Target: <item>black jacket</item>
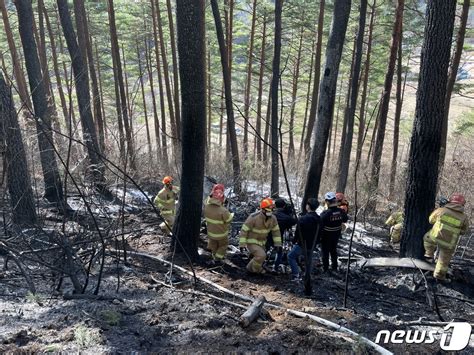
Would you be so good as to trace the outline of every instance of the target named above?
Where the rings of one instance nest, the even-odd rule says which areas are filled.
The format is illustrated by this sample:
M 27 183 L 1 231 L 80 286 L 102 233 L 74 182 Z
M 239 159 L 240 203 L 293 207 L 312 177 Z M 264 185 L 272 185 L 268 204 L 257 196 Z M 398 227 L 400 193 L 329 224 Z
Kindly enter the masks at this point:
M 299 244 L 302 248 L 306 242 L 306 248 L 312 248 L 317 237 L 318 232 L 321 227 L 321 221 L 320 216 L 318 216 L 316 212 L 309 212 L 299 218 L 294 240 L 292 241 L 296 244 Z
M 339 238 L 341 234 L 342 226 L 343 223 L 347 222 L 348 217 L 344 210 L 336 206 L 331 206 L 326 210 L 321 213 L 321 220 L 322 226 L 320 236 L 320 240 Z
M 275 209 L 274 214 L 277 219 L 281 234 L 282 238 L 284 237 L 284 232 L 291 229 L 297 222 L 296 218 L 294 218 L 284 209 L 279 208 Z M 273 246 L 273 240 L 271 232 L 267 237 L 266 247 L 267 249 L 272 246 Z

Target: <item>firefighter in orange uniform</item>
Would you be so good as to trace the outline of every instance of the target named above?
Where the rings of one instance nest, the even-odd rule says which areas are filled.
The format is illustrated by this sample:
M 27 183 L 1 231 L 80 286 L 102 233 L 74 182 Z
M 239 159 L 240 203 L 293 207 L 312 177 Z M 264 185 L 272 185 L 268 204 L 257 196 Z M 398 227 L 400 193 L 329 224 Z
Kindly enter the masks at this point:
M 173 178 L 169 176 L 165 176 L 162 182 L 164 186 L 157 195 L 154 200 L 155 205 L 159 208 L 161 216 L 163 217 L 166 222 L 161 223 L 160 227 L 164 234 L 168 234 L 172 232 L 173 225 L 175 220 L 175 202 L 177 199 L 177 195 L 179 191 L 179 187 L 173 185 Z
M 224 193 L 224 185 L 220 184 L 217 184 L 213 186 L 210 196 L 206 201 L 204 210 L 204 214 L 207 226 L 208 244 L 208 248 L 212 254 L 212 258 L 216 261 L 222 261 L 225 256 L 228 245 L 229 226 L 233 218 L 233 214 L 229 212 L 227 208 L 223 206 L 225 198 Z
M 273 214 L 273 210 L 275 207 L 274 201 L 269 198 L 264 198 L 260 204 L 260 210 L 250 215 L 245 222 L 242 227 L 239 238 L 239 244 L 241 249 L 245 247 L 248 249 L 253 258 L 251 260 L 246 267 L 249 272 L 259 274 L 264 274 L 265 270 L 263 264 L 266 258 L 265 245 L 268 233 L 271 232 L 275 248 L 282 246 L 282 239 L 277 219 Z
M 438 248 L 439 253 L 434 273 L 434 277 L 439 280 L 445 280 L 450 261 L 455 251 L 460 235 L 466 233 L 469 227 L 468 217 L 464 213 L 465 198 L 462 194 L 455 193 L 450 197 L 449 202 L 443 207 L 439 207 L 430 214 L 429 221 L 433 226 L 429 232 L 425 234 L 424 238 L 425 258 L 429 259 L 433 259 L 436 248 Z

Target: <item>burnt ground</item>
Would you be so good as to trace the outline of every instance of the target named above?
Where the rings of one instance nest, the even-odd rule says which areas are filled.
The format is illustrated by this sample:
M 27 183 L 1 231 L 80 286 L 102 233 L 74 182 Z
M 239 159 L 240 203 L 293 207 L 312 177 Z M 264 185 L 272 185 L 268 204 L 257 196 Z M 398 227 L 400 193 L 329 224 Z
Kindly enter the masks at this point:
M 80 352 L 91 353 L 122 352 L 247 352 L 270 353 L 350 353 L 361 354 L 374 352 L 359 340 L 325 327 L 307 319 L 296 318 L 282 310 L 266 307 L 268 313 L 245 329 L 239 325 L 239 318 L 245 310 L 209 297 L 211 295 L 246 306 L 248 302 L 241 301 L 199 281 L 195 285 L 192 278 L 174 269 L 171 279 L 174 286 L 169 285 L 169 266 L 141 257 L 129 257 L 127 264 L 117 263 L 112 252 L 108 254 L 100 295 L 105 296 L 103 300 L 84 299 L 66 300 L 61 296 L 72 291 L 67 279 L 59 292 L 51 282 L 47 271 L 32 273 L 38 292 L 37 296 L 29 296 L 23 277 L 13 263 L 8 270 L 0 271 L 0 352 Z M 427 281 L 437 295 L 438 312 L 432 309 L 428 300 L 424 279 L 419 269 L 382 268 L 362 269 L 354 264 L 351 268 L 347 309 L 343 307 L 345 263 L 340 263 L 340 271 L 322 275 L 320 266 L 316 265 L 313 275 L 313 296 L 304 296 L 302 284 L 291 282 L 289 275 L 269 273 L 262 276 L 248 275 L 244 267 L 248 260 L 245 255 L 230 252 L 223 267 L 206 266 L 207 253 L 202 250 L 202 262 L 194 267 L 197 274 L 231 290 L 255 298 L 263 294 L 268 302 L 321 317 L 348 328 L 373 341 L 380 329 L 431 329 L 424 326 L 407 326 L 405 322 L 418 321 L 466 321 L 474 324 L 474 289 L 473 242 L 463 251 L 468 241 L 467 237 L 461 241 L 452 266 L 452 282 L 444 285 L 436 284 L 427 273 Z M 189 269 L 182 255 L 171 256 L 168 241 L 156 233 L 157 221 L 147 213 L 130 215 L 126 222 L 130 230 L 140 231 L 128 236 L 128 248 L 164 258 Z M 365 230 L 358 226 L 353 250 L 355 257 L 396 256 L 398 251 L 388 245 L 386 231 L 367 225 Z M 431 344 L 381 344 L 395 353 L 440 353 L 439 340 Z M 347 252 L 349 234 L 345 234 L 340 249 L 341 261 Z M 471 345 L 460 353 L 474 353 L 472 336 Z M 98 265 L 92 269 L 93 281 L 99 272 Z M 204 235 L 200 246 L 205 247 Z

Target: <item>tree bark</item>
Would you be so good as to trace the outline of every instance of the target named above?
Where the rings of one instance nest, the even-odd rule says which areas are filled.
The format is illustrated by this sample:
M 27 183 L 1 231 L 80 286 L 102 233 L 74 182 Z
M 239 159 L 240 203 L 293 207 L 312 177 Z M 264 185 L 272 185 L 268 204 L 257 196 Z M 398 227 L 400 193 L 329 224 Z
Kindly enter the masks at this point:
M 76 94 L 78 102 L 84 140 L 90 162 L 90 172 L 99 191 L 105 192 L 106 188 L 105 183 L 105 167 L 101 159 L 101 151 L 98 141 L 91 109 L 91 104 L 87 71 L 87 66 L 83 59 L 87 57 L 82 52 L 77 43 L 71 17 L 69 12 L 67 0 L 57 0 L 58 11 L 60 17 L 64 35 L 70 56 L 75 80 Z
M 255 32 L 256 16 L 257 0 L 253 1 L 252 17 L 250 37 L 248 52 L 247 73 L 245 89 L 244 104 L 244 135 L 243 139 L 244 159 L 248 158 L 248 135 L 249 119 L 250 101 L 251 83 L 252 75 L 253 53 Z
M 181 120 L 180 106 L 179 95 L 179 85 L 178 64 L 176 52 L 176 47 L 175 32 L 173 20 L 172 11 L 171 1 L 167 0 L 167 5 L 168 19 L 170 35 L 171 48 L 173 69 L 174 89 L 174 98 L 175 118 L 178 135 L 180 134 Z
M 121 116 L 123 120 L 127 145 L 127 151 L 130 163 L 130 168 L 136 171 L 134 146 L 133 137 L 130 126 L 130 122 L 128 113 L 127 100 L 120 57 L 120 53 L 115 21 L 115 13 L 113 0 L 108 0 L 108 5 L 109 25 L 111 41 L 111 48 L 113 63 L 116 73 L 117 84 L 119 91 L 120 106 Z
M 177 7 L 178 49 L 182 110 L 182 160 L 180 201 L 173 233 L 179 250 L 184 250 L 191 259 L 198 259 L 197 244 L 200 232 L 205 159 L 206 129 L 206 76 L 205 43 L 205 25 L 204 0 L 177 0 Z
M 18 92 L 23 105 L 25 105 L 27 111 L 31 111 L 32 105 L 28 91 L 27 87 L 24 73 L 21 64 L 15 43 L 10 24 L 7 10 L 5 4 L 5 0 L 0 0 L 0 10 L 2 14 L 5 32 L 5 36 L 6 35 L 12 61 L 14 74 L 18 89 Z
M 142 66 L 141 55 L 139 46 L 138 39 L 136 40 L 137 56 L 139 71 L 139 75 L 140 87 L 142 96 L 142 100 L 144 113 L 146 133 L 147 143 L 147 147 L 150 163 L 152 162 L 152 153 L 151 138 L 149 124 L 147 105 L 145 92 L 143 78 L 144 74 Z
M 55 74 L 56 80 L 56 84 L 60 98 L 61 106 L 64 117 L 68 133 L 71 127 L 70 128 L 69 112 L 67 103 L 66 99 L 62 85 L 62 81 L 60 72 L 55 41 L 54 34 L 52 28 L 46 8 L 45 8 L 43 4 L 41 12 L 43 10 L 44 18 L 49 37 L 51 46 L 51 51 L 53 62 L 53 67 Z
M 390 173 L 389 190 L 389 198 L 391 201 L 394 197 L 395 189 L 395 181 L 397 169 L 397 165 L 399 142 L 399 134 L 401 114 L 403 102 L 402 95 L 402 81 L 403 83 L 402 74 L 402 40 L 400 40 L 399 43 L 397 65 L 397 75 L 396 98 L 396 106 L 394 120 L 394 131 L 393 135 L 392 156 L 392 160 Z
M 361 101 L 359 114 L 359 118 L 358 137 L 357 144 L 356 161 L 360 162 L 362 153 L 364 140 L 365 130 L 365 108 L 367 96 L 367 92 L 369 80 L 369 74 L 371 63 L 371 54 L 373 31 L 374 27 L 374 23 L 376 11 L 376 1 L 374 0 L 374 4 L 371 8 L 371 13 L 367 43 L 367 47 L 366 58 L 364 66 L 364 72 L 362 80 L 363 84 L 361 96 Z
M 225 101 L 227 116 L 227 130 L 230 140 L 232 158 L 234 185 L 234 189 L 237 194 L 241 192 L 240 175 L 240 163 L 235 126 L 233 104 L 231 89 L 230 65 L 229 65 L 227 48 L 224 41 L 224 34 L 221 20 L 219 12 L 217 0 L 211 0 L 211 4 L 216 28 L 216 32 L 219 45 L 224 82 L 224 87 Z
M 173 95 L 170 82 L 169 75 L 169 68 L 166 53 L 164 40 L 162 23 L 161 18 L 161 14 L 158 0 L 154 0 L 156 1 L 155 5 L 159 39 L 160 50 L 162 59 L 163 69 L 163 74 L 166 90 L 166 94 L 171 125 L 172 133 L 174 136 L 178 138 L 175 142 L 177 144 L 179 140 L 180 135 L 178 123 L 176 119 L 173 104 Z
M 404 210 L 405 214 L 404 226 L 402 233 L 400 253 L 402 257 L 422 258 L 424 254 L 423 237 L 430 227 L 428 217 L 434 208 L 435 203 L 438 172 L 436 168 L 440 159 L 441 130 L 444 118 L 445 100 L 447 89 L 447 78 L 451 45 L 455 16 L 456 0 L 429 0 L 427 5 L 426 14 L 425 34 L 421 54 L 420 72 L 416 102 L 415 117 L 411 140 Z
M 304 32 L 304 26 L 301 29 L 299 45 L 296 60 L 294 73 L 293 78 L 292 99 L 290 112 L 289 131 L 289 140 L 288 161 L 293 161 L 295 158 L 294 131 L 295 112 L 297 97 L 298 86 L 300 69 L 301 55 L 303 42 Z
M 62 184 L 56 160 L 54 144 L 52 137 L 51 124 L 48 107 L 45 85 L 41 71 L 40 62 L 37 53 L 36 43 L 33 32 L 33 18 L 34 18 L 31 1 L 27 0 L 15 0 L 15 5 L 17 9 L 20 37 L 21 37 L 30 87 L 32 93 L 34 112 L 37 130 L 41 164 L 45 188 L 45 197 L 49 202 L 57 203 L 64 206 L 64 202 Z
M 10 203 L 12 210 L 12 222 L 17 225 L 24 226 L 33 226 L 36 222 L 36 213 L 29 171 L 28 170 L 26 154 L 23 142 L 20 128 L 10 89 L 5 82 L 0 72 L 0 143 L 2 146 L 2 154 L 5 160 L 3 164 L 6 168 L 7 185 L 10 197 Z
M 458 71 L 463 48 L 470 5 L 470 0 L 464 0 L 460 21 L 459 28 L 456 38 L 456 46 L 454 51 L 449 69 L 448 75 L 447 90 L 445 100 L 445 111 L 442 129 L 442 134 L 440 158 L 440 162 L 439 173 L 442 174 L 445 159 L 447 143 L 448 128 L 450 104 L 452 94 Z
M 262 103 L 263 85 L 263 81 L 265 69 L 265 60 L 266 32 L 266 16 L 264 16 L 263 20 L 262 37 L 260 57 L 259 81 L 258 88 L 257 106 L 256 129 L 256 135 L 255 139 L 256 151 L 256 161 L 259 162 L 262 160 L 262 143 L 260 139 L 262 126 Z
M 314 69 L 314 75 L 313 91 L 311 101 L 311 105 L 310 112 L 306 129 L 306 136 L 304 142 L 304 147 L 305 155 L 308 156 L 311 150 L 311 140 L 314 128 L 315 121 L 318 108 L 318 101 L 320 80 L 321 64 L 322 41 L 323 33 L 324 16 L 325 8 L 325 0 L 320 0 L 319 13 L 318 23 L 317 38 L 317 43 L 315 56 Z
M 370 211 L 375 211 L 377 198 L 376 198 L 379 182 L 381 163 L 387 119 L 392 87 L 394 72 L 397 57 L 398 43 L 401 39 L 401 32 L 404 8 L 405 0 L 398 0 L 395 15 L 395 20 L 393 28 L 390 52 L 384 84 L 384 86 L 380 108 L 377 133 L 374 147 L 371 171 L 370 191 L 369 192 L 371 196 L 367 209 Z
M 94 64 L 91 36 L 89 30 L 89 26 L 84 5 L 84 1 L 80 0 L 74 0 L 74 8 L 76 20 L 76 26 L 78 30 L 78 43 L 80 48 L 84 48 L 80 53 L 84 52 L 85 59 L 84 62 L 88 64 L 91 81 L 93 108 L 94 106 L 94 117 L 97 128 L 99 144 L 102 152 L 105 150 L 105 130 L 104 117 L 102 110 L 102 97 L 100 93 L 97 76 Z M 81 36 L 79 29 L 80 29 L 84 32 Z
M 361 0 L 360 6 L 359 25 L 356 42 L 355 55 L 355 59 L 353 69 L 351 76 L 350 88 L 350 96 L 349 105 L 346 111 L 347 119 L 346 134 L 345 143 L 342 149 L 342 153 L 339 168 L 339 176 L 336 190 L 340 192 L 345 192 L 349 170 L 350 158 L 352 149 L 352 145 L 355 113 L 357 103 L 359 84 L 359 80 L 362 58 L 363 45 L 367 8 L 367 0 Z
M 304 210 L 308 198 L 318 196 L 321 179 L 321 175 L 325 158 L 328 138 L 334 107 L 336 89 L 339 67 L 351 5 L 351 0 L 336 0 L 334 5 L 333 18 L 326 51 L 326 60 L 323 79 L 321 82 L 320 92 L 318 102 L 318 117 L 315 129 L 315 135 L 313 148 L 311 154 L 311 158 L 306 180 L 305 192 L 302 202 L 302 210 Z
M 271 196 L 279 196 L 279 142 L 278 144 L 279 138 L 279 108 L 278 93 L 280 77 L 281 44 L 282 22 L 282 12 L 283 0 L 275 0 L 275 21 L 274 44 L 274 53 L 272 69 L 271 95 L 272 99 L 271 126 L 271 192 Z

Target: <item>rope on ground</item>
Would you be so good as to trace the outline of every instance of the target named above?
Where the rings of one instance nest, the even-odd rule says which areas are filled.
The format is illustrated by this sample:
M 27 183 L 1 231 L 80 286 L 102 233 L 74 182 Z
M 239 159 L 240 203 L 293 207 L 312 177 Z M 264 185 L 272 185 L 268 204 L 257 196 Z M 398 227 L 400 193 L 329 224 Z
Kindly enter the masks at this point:
M 272 308 L 283 310 L 292 315 L 303 318 L 307 318 L 327 327 L 349 335 L 364 343 L 372 348 L 380 354 L 385 355 L 393 355 L 393 353 L 368 339 L 353 331 L 323 318 L 303 312 L 280 306 L 270 303 L 266 303 L 266 305 Z M 221 291 L 231 295 L 236 298 L 251 302 L 255 302 L 254 298 L 232 291 L 209 280 L 202 276 L 196 274 L 195 276 L 200 280 L 220 290 Z M 168 265 L 172 263 L 159 257 L 144 253 L 128 251 L 129 256 L 137 256 L 151 259 Z M 177 265 L 173 265 L 176 269 L 193 277 L 193 273 L 184 268 Z

